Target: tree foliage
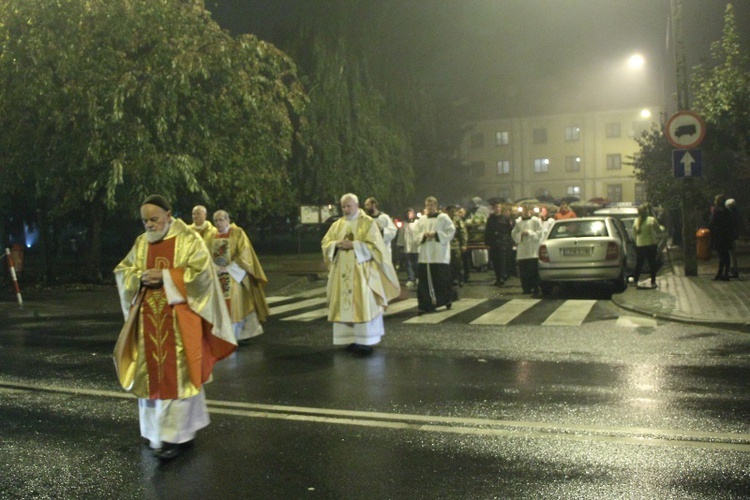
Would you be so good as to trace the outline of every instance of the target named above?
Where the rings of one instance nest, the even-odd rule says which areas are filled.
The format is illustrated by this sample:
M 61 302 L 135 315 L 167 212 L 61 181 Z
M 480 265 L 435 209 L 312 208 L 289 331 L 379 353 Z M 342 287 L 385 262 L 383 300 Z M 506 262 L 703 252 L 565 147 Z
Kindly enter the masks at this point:
M 146 194 L 157 192 L 185 205 L 201 200 L 235 212 L 271 212 L 294 202 L 289 164 L 294 148 L 299 148 L 306 97 L 291 59 L 271 45 L 249 35 L 233 38 L 212 21 L 201 0 L 3 0 L 0 4 L 0 132 L 0 192 L 7 196 L 29 199 L 41 216 L 55 222 L 82 209 L 98 214 L 120 207 L 132 213 Z
M 307 3 L 301 26 L 282 43 L 293 56 L 303 72 L 310 99 L 308 111 L 309 127 L 307 154 L 298 156 L 297 182 L 301 191 L 301 201 L 311 203 L 335 203 L 343 193 L 351 191 L 363 196 L 376 196 L 385 207 L 402 204 L 413 188 L 413 160 L 412 137 L 394 109 L 391 95 L 384 93 L 382 84 L 373 72 L 375 56 L 366 35 L 351 28 L 366 17 L 359 8 L 364 5 L 361 1 L 345 2 L 338 0 L 312 0 Z
M 750 147 L 748 136 L 750 128 L 750 60 L 740 45 L 735 23 L 733 8 L 730 3 L 725 12 L 722 40 L 712 43 L 712 56 L 716 64 L 710 67 L 697 66 L 691 76 L 691 86 L 693 93 L 693 110 L 703 117 L 707 130 L 705 138 L 700 147 L 703 155 L 703 176 L 699 182 L 692 185 L 688 198 L 696 206 L 706 206 L 717 192 L 725 192 L 741 198 L 747 189 L 739 189 L 738 181 L 747 180 L 750 175 L 750 166 L 747 160 Z M 633 160 L 637 178 L 647 184 L 649 200 L 667 207 L 675 208 L 679 206 L 683 181 L 673 177 L 671 153 L 672 149 L 664 133 L 662 124 L 638 138 L 640 153 Z
M 750 166 L 747 161 L 750 150 L 750 56 L 742 50 L 736 25 L 733 7 L 730 3 L 725 10 L 723 35 L 721 40 L 713 43 L 711 47 L 712 58 L 717 63 L 709 68 L 700 66 L 696 68 L 692 81 L 694 96 L 694 109 L 701 114 L 709 125 L 706 144 L 702 147 L 725 153 L 718 157 L 716 165 L 718 179 L 750 178 Z

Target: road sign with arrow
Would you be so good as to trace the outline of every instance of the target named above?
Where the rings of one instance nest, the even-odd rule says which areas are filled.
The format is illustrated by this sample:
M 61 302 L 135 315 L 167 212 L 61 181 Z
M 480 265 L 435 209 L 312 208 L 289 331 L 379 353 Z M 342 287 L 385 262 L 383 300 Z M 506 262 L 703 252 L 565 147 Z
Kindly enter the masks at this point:
M 679 149 L 677 150 L 673 150 L 672 159 L 674 175 L 677 178 L 700 177 L 702 176 L 702 150 L 691 150 Z

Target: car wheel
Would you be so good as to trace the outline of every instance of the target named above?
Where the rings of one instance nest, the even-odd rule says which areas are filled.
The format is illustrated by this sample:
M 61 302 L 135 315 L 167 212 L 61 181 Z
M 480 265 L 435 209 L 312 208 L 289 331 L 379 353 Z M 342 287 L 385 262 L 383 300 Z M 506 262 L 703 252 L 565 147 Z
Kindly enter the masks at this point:
M 618 278 L 614 283 L 614 293 L 621 293 L 626 290 L 628 285 L 627 276 L 624 270 L 621 270 L 620 276 Z
M 551 282 L 541 282 L 540 285 L 540 290 L 543 296 L 544 295 L 549 295 L 552 293 L 553 285 Z

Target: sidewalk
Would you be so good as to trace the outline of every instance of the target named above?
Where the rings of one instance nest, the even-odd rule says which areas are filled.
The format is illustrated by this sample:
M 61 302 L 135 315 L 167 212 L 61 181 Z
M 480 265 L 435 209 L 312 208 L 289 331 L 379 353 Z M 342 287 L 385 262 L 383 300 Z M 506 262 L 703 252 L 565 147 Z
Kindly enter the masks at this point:
M 690 323 L 735 326 L 746 328 L 750 326 L 750 251 L 739 254 L 740 280 L 712 282 L 719 261 L 715 256 L 709 261 L 698 261 L 698 277 L 685 277 L 680 248 L 670 248 L 664 267 L 657 279 L 658 289 L 646 290 L 631 286 L 624 293 L 612 295 L 612 301 L 621 308 L 657 318 Z M 62 316 L 79 316 L 121 313 L 115 285 L 85 285 L 39 290 L 22 290 L 24 307 L 19 309 L 14 296 L 9 291 L 0 298 L 0 317 L 50 319 Z M 288 295 L 324 286 L 327 273 L 320 254 L 260 255 L 260 259 L 269 280 L 266 295 Z M 522 296 L 520 282 L 514 277 L 502 288 L 492 286 L 490 273 L 477 273 L 472 276 L 472 282 L 458 291 L 463 298 L 517 298 Z
M 716 274 L 718 266 L 718 259 L 715 255 L 708 261 L 698 260 L 698 276 L 685 277 L 681 248 L 671 247 L 665 260 L 665 265 L 657 279 L 658 290 L 638 289 L 634 286 L 629 287 L 624 293 L 613 295 L 612 300 L 619 307 L 659 318 L 690 323 L 750 326 L 750 254 L 742 250 L 738 257 L 738 265 L 740 272 L 740 279 L 733 279 L 728 282 L 711 280 Z

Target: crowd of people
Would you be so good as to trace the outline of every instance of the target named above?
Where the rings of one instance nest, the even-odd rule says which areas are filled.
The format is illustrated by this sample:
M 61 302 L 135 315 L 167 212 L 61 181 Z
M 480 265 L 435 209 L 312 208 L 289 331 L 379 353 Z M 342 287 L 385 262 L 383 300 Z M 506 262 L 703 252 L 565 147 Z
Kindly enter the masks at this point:
M 193 207 L 191 225 L 173 217 L 170 202 L 157 194 L 145 199 L 139 211 L 145 231 L 114 270 L 125 321 L 114 350 L 116 374 L 123 388 L 137 396 L 141 435 L 156 457 L 166 461 L 178 455 L 210 421 L 203 386 L 210 380 L 213 364 L 234 352 L 239 343 L 263 334 L 263 324 L 270 313 L 264 290 L 268 280 L 245 230 L 231 222 L 226 210 L 216 210 L 209 222 L 205 206 Z M 348 192 L 340 198 L 342 216 L 331 225 L 320 244 L 329 273 L 327 284 L 328 319 L 333 329 L 333 343 L 358 356 L 368 356 L 384 335 L 383 314 L 388 305 L 402 294 L 391 251 L 393 244 L 401 250 L 400 264 L 407 274 L 406 288 L 416 287 L 418 314 L 430 314 L 443 306 L 447 311 L 458 297 L 458 289 L 469 280 L 473 250 L 467 230 L 467 212 L 462 206 L 439 207 L 436 197 L 427 196 L 421 216 L 410 207 L 399 229 L 374 198 L 367 198 L 362 210 L 357 195 Z M 481 249 L 488 249 L 496 286 L 503 286 L 517 268 L 524 294 L 539 295 L 538 246 L 554 220 L 576 218 L 575 212 L 564 202 L 552 217 L 530 205 L 515 211 L 510 204 L 494 203 L 486 221 Z M 710 223 L 713 245 L 719 254 L 719 270 L 714 280 L 727 280 L 738 275 L 735 246 L 741 224 L 735 202 L 720 195 L 716 197 Z M 645 262 L 649 262 L 652 287 L 656 279 L 656 233 L 665 230 L 643 206 L 634 225 L 637 249 L 636 281 Z

